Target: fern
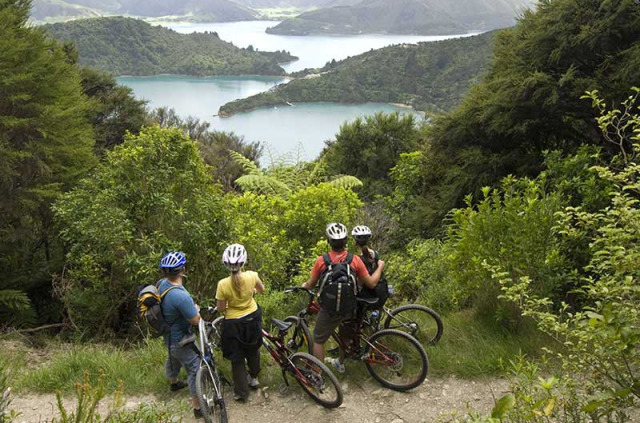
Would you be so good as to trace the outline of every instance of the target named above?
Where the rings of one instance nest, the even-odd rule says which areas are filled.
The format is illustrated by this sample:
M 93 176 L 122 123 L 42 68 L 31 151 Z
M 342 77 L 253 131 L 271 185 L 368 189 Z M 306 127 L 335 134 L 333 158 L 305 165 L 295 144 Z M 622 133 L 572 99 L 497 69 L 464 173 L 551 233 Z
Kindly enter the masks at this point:
M 31 302 L 26 294 L 22 291 L 8 289 L 10 290 L 0 290 L 0 324 L 11 326 L 27 326 L 31 325 L 35 322 L 36 318 L 35 312 L 32 307 Z
M 291 192 L 291 189 L 284 183 L 273 177 L 266 175 L 245 175 L 235 180 L 235 183 L 245 191 L 261 194 L 281 195 L 286 196 Z
M 228 150 L 234 161 L 239 164 L 243 166 L 243 170 L 246 175 L 263 175 L 256 163 L 237 152 L 232 150 Z
M 329 184 L 336 187 L 347 189 L 351 189 L 362 186 L 363 184 L 358 178 L 353 176 L 347 175 L 340 175 L 327 182 Z

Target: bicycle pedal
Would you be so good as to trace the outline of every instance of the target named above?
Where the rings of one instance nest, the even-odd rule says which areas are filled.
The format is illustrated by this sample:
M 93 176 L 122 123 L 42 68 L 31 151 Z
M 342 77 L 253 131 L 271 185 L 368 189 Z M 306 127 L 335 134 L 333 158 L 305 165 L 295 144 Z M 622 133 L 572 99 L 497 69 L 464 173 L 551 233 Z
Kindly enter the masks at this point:
M 281 385 L 280 383 L 279 390 L 280 394 L 285 395 L 286 395 L 289 389 L 289 386 L 283 383 Z

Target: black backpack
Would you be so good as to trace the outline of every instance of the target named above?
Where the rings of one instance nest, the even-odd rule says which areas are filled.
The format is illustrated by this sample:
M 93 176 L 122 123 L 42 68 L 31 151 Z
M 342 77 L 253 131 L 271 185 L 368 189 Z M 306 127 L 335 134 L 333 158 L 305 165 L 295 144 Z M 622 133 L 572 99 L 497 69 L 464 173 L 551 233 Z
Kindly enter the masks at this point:
M 146 285 L 138 293 L 138 314 L 141 320 L 144 321 L 152 337 L 156 337 L 164 335 L 170 331 L 170 326 L 166 321 L 162 312 L 161 304 L 163 299 L 169 291 L 173 290 L 177 286 L 172 286 L 160 293 L 158 289 L 161 281 L 154 285 Z
M 321 276 L 321 281 L 318 293 L 318 300 L 323 309 L 333 316 L 349 317 L 353 315 L 357 305 L 357 290 L 356 273 L 351 266 L 353 254 L 348 253 L 345 261 L 338 263 L 332 263 L 329 254 L 324 254 L 323 258 L 326 268 Z
M 360 298 L 378 298 L 379 300 L 376 306 L 383 306 L 389 297 L 389 290 L 386 278 L 383 273 L 377 286 L 373 289 L 363 286 L 358 295 Z M 373 260 L 369 262 L 368 258 L 363 255 L 360 256 L 368 270 L 370 275 L 373 274 L 377 267 L 377 263 L 379 259 L 378 253 L 372 250 L 374 254 Z

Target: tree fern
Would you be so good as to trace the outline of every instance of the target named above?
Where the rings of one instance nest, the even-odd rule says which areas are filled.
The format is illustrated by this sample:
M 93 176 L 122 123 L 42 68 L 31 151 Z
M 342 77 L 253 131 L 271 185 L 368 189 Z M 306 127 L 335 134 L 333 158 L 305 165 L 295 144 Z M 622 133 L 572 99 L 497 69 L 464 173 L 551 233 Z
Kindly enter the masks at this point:
M 241 154 L 237 152 L 232 150 L 228 150 L 234 161 L 239 164 L 243 166 L 243 170 L 246 175 L 262 175 L 261 171 L 255 162 L 247 158 Z
M 340 175 L 327 182 L 332 186 L 339 187 L 346 189 L 351 189 L 362 186 L 363 184 L 359 179 L 353 176 L 347 175 Z
M 31 302 L 25 293 L 21 291 L 7 289 L 9 290 L 0 290 L 0 325 L 17 326 L 27 326 L 32 325 L 35 321 L 35 312 L 32 307 Z
M 284 183 L 273 177 L 266 175 L 245 175 L 235 180 L 235 183 L 245 191 L 254 192 L 260 194 L 282 195 L 287 196 L 292 190 Z

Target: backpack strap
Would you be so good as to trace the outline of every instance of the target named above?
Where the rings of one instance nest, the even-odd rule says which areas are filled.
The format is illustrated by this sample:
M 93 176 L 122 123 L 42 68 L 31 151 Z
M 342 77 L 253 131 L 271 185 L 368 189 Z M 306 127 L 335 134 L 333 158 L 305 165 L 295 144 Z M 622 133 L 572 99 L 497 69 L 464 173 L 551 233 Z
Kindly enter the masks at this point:
M 349 265 L 351 265 L 351 263 L 353 259 L 353 255 L 352 253 L 348 253 L 346 259 L 343 261 Z
M 324 253 L 322 257 L 326 268 L 325 267 L 324 276 L 320 282 L 319 288 L 317 293 L 317 297 L 320 297 L 320 295 L 324 289 L 325 288 L 325 284 L 331 272 L 333 264 L 330 259 L 330 257 L 328 253 Z
M 162 293 L 160 294 L 160 298 L 161 300 L 165 297 L 168 292 L 179 287 L 175 286 L 171 286 Z
M 333 264 L 328 253 L 326 253 L 322 255 L 324 263 L 328 270 L 328 268 Z

